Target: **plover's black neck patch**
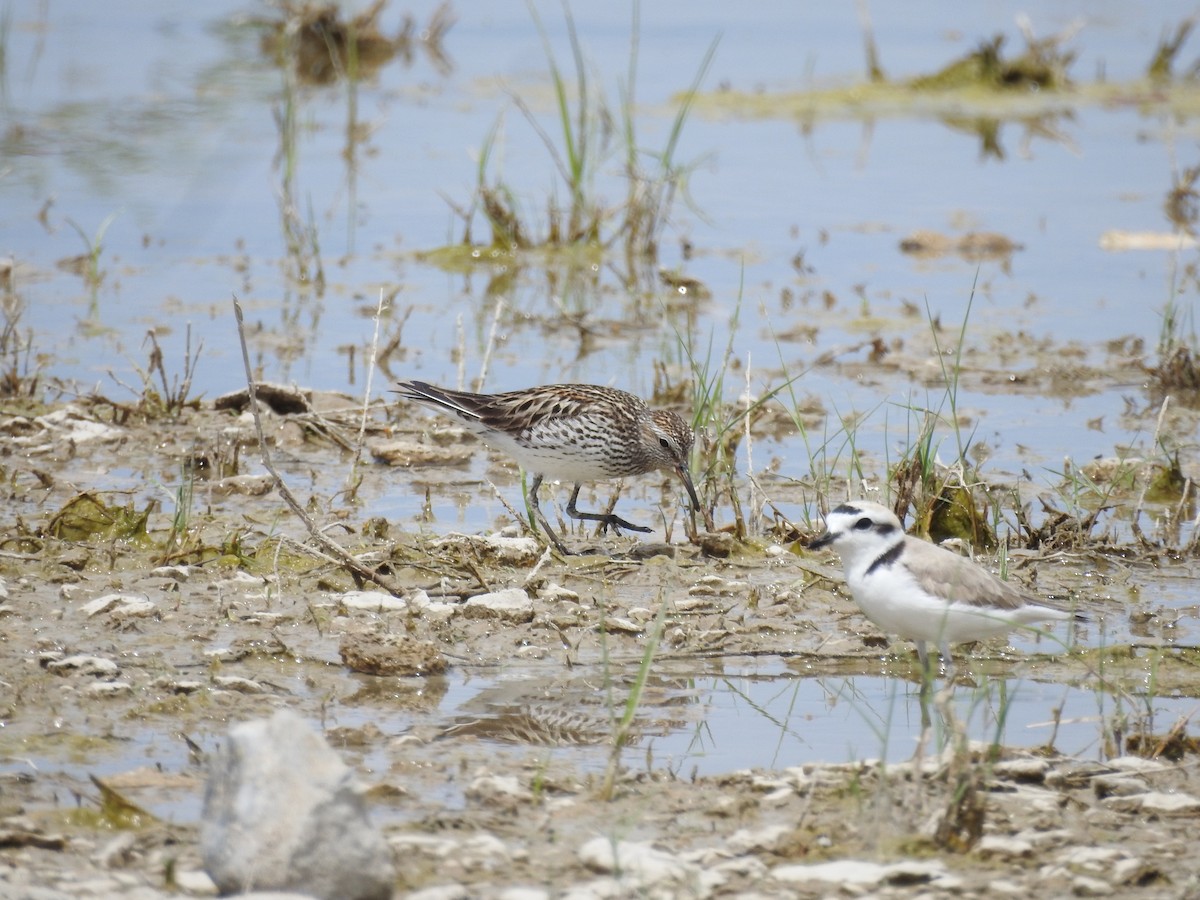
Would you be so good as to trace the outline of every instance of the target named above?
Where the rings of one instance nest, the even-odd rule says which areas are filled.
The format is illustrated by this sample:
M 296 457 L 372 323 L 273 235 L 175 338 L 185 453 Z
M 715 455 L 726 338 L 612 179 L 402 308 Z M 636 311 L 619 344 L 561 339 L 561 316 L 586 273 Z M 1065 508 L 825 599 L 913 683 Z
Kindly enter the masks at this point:
M 879 568 L 884 567 L 890 567 L 899 559 L 903 552 L 905 542 L 901 541 L 887 550 L 875 559 L 867 569 L 865 574 L 869 575 Z

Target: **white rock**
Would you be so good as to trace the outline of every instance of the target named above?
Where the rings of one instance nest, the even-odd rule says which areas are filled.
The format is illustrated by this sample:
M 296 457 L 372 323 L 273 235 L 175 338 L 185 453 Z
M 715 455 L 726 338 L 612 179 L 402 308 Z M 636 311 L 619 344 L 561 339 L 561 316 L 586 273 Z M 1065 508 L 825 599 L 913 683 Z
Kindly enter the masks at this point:
M 108 442 L 120 440 L 126 433 L 121 429 L 95 421 L 79 418 L 80 413 L 72 407 L 66 407 L 35 418 L 36 423 L 59 432 L 58 436 L 77 444 L 86 443 L 95 441 Z
M 533 562 L 541 553 L 541 549 L 536 539 L 529 537 L 513 537 L 496 534 L 485 536 L 484 543 L 487 551 L 502 563 L 517 565 Z
M 105 658 L 83 655 L 73 655 L 61 659 L 49 661 L 46 665 L 48 671 L 58 674 L 73 673 L 83 675 L 87 675 L 110 680 L 116 677 L 119 671 L 118 665 L 113 661 Z
M 577 603 L 579 602 L 579 596 L 576 592 L 563 587 L 555 583 L 551 582 L 543 586 L 538 592 L 539 598 L 545 601 L 554 602 L 567 601 Z
M 268 720 L 255 720 L 234 727 L 220 749 L 210 757 L 210 772 L 204 800 L 201 850 L 205 868 L 222 893 L 276 889 L 301 891 L 310 897 L 350 900 L 383 900 L 392 896 L 394 873 L 391 851 L 381 835 L 367 820 L 361 789 L 352 772 L 322 738 L 297 715 L 284 709 Z
M 1114 883 L 1125 884 L 1140 878 L 1147 868 L 1143 860 L 1135 857 L 1119 860 L 1114 863 L 1111 870 L 1111 879 Z
M 83 605 L 79 610 L 89 618 L 103 612 L 111 612 L 114 618 L 127 618 L 150 615 L 155 611 L 155 604 L 145 596 L 119 593 L 111 593 L 95 599 Z
M 169 578 L 178 582 L 185 582 L 190 578 L 193 570 L 191 566 L 185 565 L 156 566 L 149 574 L 153 577 Z
M 1013 881 L 1002 879 L 998 879 L 987 883 L 986 889 L 989 894 L 999 896 L 1017 896 L 1026 897 L 1030 892 L 1027 886 Z
M 1057 858 L 1059 864 L 1070 867 L 1086 869 L 1095 872 L 1102 872 L 1112 863 L 1124 855 L 1122 850 L 1114 847 L 1096 847 L 1076 846 L 1065 849 Z
M 1072 881 L 1071 889 L 1074 896 L 1087 897 L 1107 896 L 1113 893 L 1114 887 L 1105 880 L 1084 876 L 1077 876 Z
M 348 609 L 355 609 L 381 612 L 405 610 L 408 606 L 407 601 L 382 591 L 350 591 L 338 596 L 338 601 Z
M 880 884 L 884 881 L 886 874 L 886 867 L 869 861 L 851 860 L 839 860 L 821 863 L 781 865 L 773 868 L 770 874 L 776 880 L 788 883 L 821 882 L 839 885 L 851 885 L 868 887 Z
M 185 893 L 191 895 L 217 895 L 217 887 L 210 877 L 204 872 L 200 870 L 184 869 L 175 871 L 174 878 L 176 886 Z
M 771 875 L 778 880 L 793 883 L 812 881 L 868 887 L 889 883 L 893 881 L 907 885 L 922 883 L 934 883 L 947 889 L 953 889 L 959 879 L 950 877 L 944 865 L 940 860 L 923 861 L 907 860 L 887 865 L 883 865 L 861 860 L 839 860 L 808 865 L 782 865 L 771 870 Z
M 1042 782 L 1049 769 L 1049 762 L 1045 759 L 1033 757 L 998 761 L 993 767 L 993 774 L 997 777 L 1016 780 Z
M 608 616 L 603 619 L 603 626 L 605 630 L 611 633 L 623 633 L 636 635 L 640 634 L 645 630 L 643 626 L 636 623 L 627 618 L 616 616 Z
M 494 618 L 509 622 L 524 623 L 532 620 L 534 612 L 534 602 L 524 590 L 519 588 L 510 588 L 483 594 L 470 598 L 464 606 L 465 616 L 479 618 Z
M 1126 756 L 1109 760 L 1106 764 L 1109 768 L 1128 773 L 1146 773 L 1162 771 L 1169 767 L 1161 762 L 1134 756 Z
M 551 895 L 549 891 L 539 888 L 519 886 L 515 886 L 502 889 L 495 895 L 496 900 L 550 900 Z
M 486 774 L 476 777 L 466 788 L 465 795 L 472 800 L 484 802 L 492 802 L 518 800 L 528 800 L 532 798 L 531 793 L 521 785 L 517 777 L 510 775 L 497 775 Z
M 397 833 L 389 837 L 389 843 L 397 853 L 406 854 L 413 852 L 418 852 L 428 856 L 443 858 L 452 854 L 458 846 L 458 842 L 452 839 L 412 833 Z
M 993 834 L 983 836 L 973 851 L 980 856 L 1012 859 L 1031 856 L 1033 852 L 1033 845 L 1028 841 L 1019 838 Z
M 96 682 L 88 685 L 84 692 L 88 695 L 99 697 L 109 697 L 122 695 L 132 693 L 134 687 L 131 683 L 123 681 L 113 681 L 109 682 Z
M 406 900 L 470 900 L 474 896 L 468 888 L 460 884 L 448 884 L 428 888 L 405 894 Z
M 1146 812 L 1152 812 L 1170 815 L 1190 815 L 1200 811 L 1200 798 L 1184 793 L 1149 792 L 1141 796 L 1141 811 Z
M 499 864 L 507 864 L 512 860 L 513 854 L 505 843 L 492 834 L 482 833 L 468 838 L 462 842 L 455 854 L 455 860 L 467 870 L 489 869 Z
M 222 689 L 247 694 L 265 693 L 267 689 L 260 683 L 240 676 L 214 676 L 212 680 L 214 685 Z
M 790 827 L 782 825 L 773 825 L 754 831 L 743 829 L 737 831 L 727 839 L 726 846 L 732 852 L 739 855 L 754 852 L 773 852 L 781 846 L 792 832 Z
M 633 879 L 641 885 L 669 880 L 674 881 L 684 879 L 697 870 L 683 862 L 675 855 L 661 851 L 644 842 L 620 841 L 616 842 L 604 837 L 597 837 L 586 842 L 578 851 L 579 858 L 584 865 L 596 872 L 607 874 L 618 874 L 624 879 Z

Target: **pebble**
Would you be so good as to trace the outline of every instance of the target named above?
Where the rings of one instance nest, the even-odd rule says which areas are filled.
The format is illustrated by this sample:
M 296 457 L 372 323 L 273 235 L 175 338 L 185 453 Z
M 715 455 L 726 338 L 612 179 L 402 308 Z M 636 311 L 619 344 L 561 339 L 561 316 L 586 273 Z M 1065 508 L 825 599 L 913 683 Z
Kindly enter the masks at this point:
M 644 627 L 633 621 L 627 618 L 616 616 L 608 616 L 603 619 L 603 629 L 610 633 L 621 633 L 633 635 L 639 635 L 644 631 Z
M 863 860 L 837 860 L 828 862 L 809 864 L 790 864 L 777 866 L 772 869 L 770 874 L 774 879 L 787 883 L 821 882 L 840 886 L 847 885 L 868 887 L 880 884 L 885 881 L 887 866 Z
M 46 667 L 48 671 L 57 674 L 76 674 L 106 679 L 112 679 L 116 677 L 119 671 L 119 666 L 114 661 L 100 657 L 84 655 L 74 655 L 47 662 Z
M 624 879 L 632 879 L 636 884 L 646 885 L 664 881 L 679 881 L 698 871 L 695 867 L 682 862 L 677 855 L 658 850 L 648 843 L 628 841 L 613 841 L 605 837 L 598 837 L 583 843 L 578 852 L 579 860 L 591 870 L 604 874 L 618 874 Z
M 771 875 L 777 880 L 792 883 L 802 883 L 812 881 L 841 885 L 868 887 L 893 883 L 908 885 L 929 883 L 948 890 L 955 890 L 960 881 L 956 876 L 950 875 L 944 864 L 939 860 L 922 861 L 910 860 L 884 865 L 862 860 L 837 860 L 829 862 L 812 864 L 781 865 L 771 869 Z
M 452 884 L 432 887 L 405 894 L 406 900 L 471 900 L 476 895 L 462 884 Z
M 534 614 L 534 602 L 524 589 L 517 588 L 510 588 L 478 595 L 469 599 L 464 606 L 464 615 L 473 618 L 493 618 L 512 623 L 526 623 L 532 621 Z
M 407 601 L 382 591 L 351 591 L 341 594 L 337 599 L 340 604 L 348 609 L 365 610 L 379 612 L 404 610 L 409 606 Z
M 468 798 L 477 802 L 492 803 L 508 803 L 515 800 L 524 801 L 532 799 L 531 793 L 521 785 L 517 776 L 484 774 L 477 777 L 467 786 L 465 794 Z
M 1159 813 L 1167 815 L 1193 815 L 1200 811 L 1200 798 L 1184 793 L 1149 792 L 1141 795 L 1140 812 L 1146 812 Z
M 134 687 L 131 683 L 123 681 L 112 681 L 110 682 L 96 682 L 89 685 L 85 688 L 84 693 L 91 696 L 100 697 L 113 697 L 122 695 L 132 693 Z
M 536 539 L 529 537 L 520 537 L 501 534 L 493 534 L 484 536 L 450 533 L 443 538 L 432 543 L 430 547 L 443 551 L 448 550 L 488 557 L 504 565 L 513 566 L 521 566 L 533 564 L 541 555 L 541 548 Z
M 420 613 L 421 618 L 431 622 L 442 622 L 447 621 L 458 614 L 460 608 L 455 604 L 448 603 L 441 601 L 433 601 L 424 590 L 419 590 L 407 598 L 408 605 L 412 609 Z
M 339 645 L 339 654 L 344 664 L 353 671 L 373 675 L 408 676 L 434 675 L 444 672 L 448 666 L 448 661 L 437 645 L 429 641 L 422 641 L 405 634 L 348 634 L 344 635 Z
M 155 604 L 144 596 L 119 593 L 111 593 L 95 599 L 83 605 L 79 610 L 89 618 L 104 612 L 110 612 L 113 619 L 117 620 L 152 615 L 155 611 Z
M 1019 838 L 1000 835 L 984 835 L 980 840 L 974 851 L 977 855 L 989 858 L 1012 859 L 1028 857 L 1032 855 L 1034 848 L 1030 842 Z
M 1124 797 L 1146 793 L 1147 787 L 1141 777 L 1117 774 L 1098 775 L 1092 779 L 1092 787 L 1097 798 L 1102 799 L 1111 796 L 1120 796 Z
M 556 583 L 550 582 L 541 587 L 538 593 L 539 598 L 548 602 L 554 602 L 567 601 L 575 603 L 579 603 L 579 594 Z
M 993 773 L 996 777 L 1013 780 L 1041 783 L 1045 781 L 1046 775 L 1050 768 L 1047 759 L 1032 758 L 1021 758 L 998 761 L 993 768 Z
M 252 694 L 267 693 L 267 688 L 257 681 L 238 676 L 213 676 L 212 681 L 217 688 L 245 694 Z
M 151 577 L 162 578 L 168 578 L 178 582 L 184 582 L 188 581 L 192 574 L 193 570 L 191 566 L 185 565 L 172 565 L 168 566 L 160 566 L 151 570 L 149 574 Z
M 1072 880 L 1071 891 L 1075 896 L 1086 897 L 1095 897 L 1112 895 L 1114 887 L 1106 881 L 1086 876 L 1078 876 Z
M 726 845 L 730 852 L 741 855 L 753 852 L 773 852 L 788 842 L 793 830 L 790 826 L 776 825 L 753 831 L 741 828 L 727 839 Z

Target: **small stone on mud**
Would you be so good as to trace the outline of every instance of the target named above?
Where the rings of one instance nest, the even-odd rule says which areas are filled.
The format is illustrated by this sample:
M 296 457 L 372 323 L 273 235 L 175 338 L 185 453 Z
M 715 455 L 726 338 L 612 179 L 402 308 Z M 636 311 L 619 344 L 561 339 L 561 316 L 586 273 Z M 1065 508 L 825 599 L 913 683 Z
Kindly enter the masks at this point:
M 524 801 L 532 799 L 530 791 L 523 787 L 516 776 L 484 774 L 477 777 L 466 787 L 465 795 L 470 799 L 477 802 L 508 804 L 514 801 Z
M 1081 897 L 1095 897 L 1112 895 L 1114 888 L 1108 882 L 1100 879 L 1083 876 L 1079 876 L 1072 880 L 1071 894 Z
M 988 858 L 1013 859 L 1028 857 L 1033 854 L 1033 845 L 1029 842 L 1018 838 L 1001 835 L 984 835 L 980 840 L 974 851 L 977 855 Z
M 81 607 L 80 611 L 89 618 L 103 612 L 110 612 L 112 617 L 119 620 L 129 618 L 152 615 L 155 610 L 155 604 L 144 596 L 116 593 L 111 593 L 95 599 Z
M 471 618 L 494 618 L 513 623 L 526 623 L 532 621 L 534 613 L 534 602 L 524 590 L 519 588 L 509 588 L 504 590 L 478 595 L 469 599 L 464 606 L 464 614 Z
M 732 553 L 736 544 L 736 540 L 733 535 L 725 532 L 706 532 L 698 536 L 697 542 L 703 554 L 708 557 L 721 559 L 729 557 Z
M 679 548 L 674 545 L 661 542 L 636 543 L 629 551 L 629 556 L 636 560 L 644 560 L 659 557 L 676 558 Z
M 538 590 L 538 597 L 544 601 L 550 602 L 567 601 L 579 603 L 579 594 L 550 581 Z
M 597 837 L 585 843 L 578 851 L 579 859 L 587 868 L 603 874 L 620 873 L 623 878 L 633 879 L 636 884 L 649 884 L 662 881 L 677 881 L 685 879 L 696 872 L 696 868 L 683 862 L 675 855 L 657 849 L 647 842 L 613 841 L 606 837 Z
M 113 681 L 111 682 L 97 682 L 87 686 L 85 693 L 91 696 L 100 697 L 113 697 L 132 693 L 133 687 L 131 683 L 122 681 Z
M 191 577 L 192 571 L 192 567 L 187 565 L 173 565 L 171 566 L 160 566 L 153 569 L 149 573 L 151 577 L 162 578 L 168 578 L 178 582 L 185 582 Z
M 437 446 L 409 440 L 393 440 L 368 443 L 368 449 L 376 460 L 391 466 L 408 467 L 455 465 L 465 465 L 470 462 L 474 452 L 474 447 L 467 445 Z
M 62 675 L 69 674 L 76 674 L 112 680 L 119 672 L 118 664 L 111 660 L 99 657 L 83 655 L 73 655 L 60 659 L 49 661 L 46 665 L 47 670 L 53 673 Z
M 433 643 L 421 641 L 403 634 L 346 634 L 339 645 L 339 653 L 344 664 L 355 672 L 374 675 L 398 675 L 405 676 L 438 674 L 445 671 L 448 665 L 446 658 Z
M 1049 764 L 1047 760 L 1033 757 L 998 761 L 993 768 L 993 774 L 997 777 L 1017 781 L 1040 783 L 1045 781 L 1046 774 L 1049 770 Z
M 253 694 L 266 693 L 267 689 L 259 682 L 239 676 L 213 676 L 212 682 L 217 688 L 245 694 Z
M 247 496 L 262 496 L 268 494 L 274 486 L 274 478 L 267 474 L 247 474 L 227 477 L 210 484 L 213 495 L 220 496 L 238 495 Z
M 1114 803 L 1114 807 L 1126 811 L 1139 811 L 1144 814 L 1151 813 L 1170 816 L 1190 816 L 1200 813 L 1200 798 L 1184 793 L 1171 793 L 1154 791 L 1130 798 L 1113 798 L 1116 802 L 1127 801 L 1136 802 L 1136 808 L 1126 810 Z
M 337 599 L 340 604 L 348 609 L 365 610 L 379 612 L 405 610 L 408 606 L 407 601 L 382 591 L 350 591 L 340 595 Z
M 481 536 L 452 533 L 432 543 L 433 548 L 443 551 L 448 550 L 470 553 L 492 559 L 504 565 L 522 566 L 534 563 L 542 553 L 541 547 L 534 538 L 494 534 Z
M 615 616 L 608 616 L 603 619 L 603 629 L 611 633 L 623 633 L 633 635 L 641 634 L 644 630 L 643 626 L 636 623 L 627 618 Z

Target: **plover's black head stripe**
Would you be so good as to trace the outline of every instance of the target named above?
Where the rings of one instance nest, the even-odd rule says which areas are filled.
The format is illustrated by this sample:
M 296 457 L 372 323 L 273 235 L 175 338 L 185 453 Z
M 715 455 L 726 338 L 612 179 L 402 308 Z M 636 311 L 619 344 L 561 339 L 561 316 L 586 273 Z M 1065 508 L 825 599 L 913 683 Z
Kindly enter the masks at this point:
M 839 514 L 856 515 L 861 514 L 862 510 L 852 504 L 845 503 L 847 504 L 841 504 L 832 510 L 830 514 Z
M 889 568 L 895 564 L 900 558 L 903 553 L 905 545 L 904 542 L 898 542 L 896 545 L 890 548 L 875 559 L 866 570 L 865 575 L 870 575 L 880 568 Z

